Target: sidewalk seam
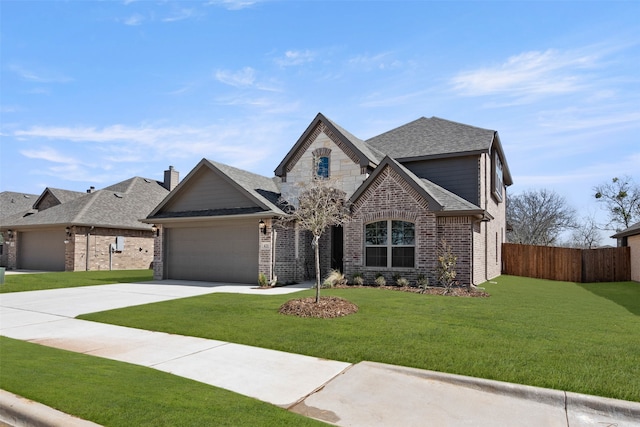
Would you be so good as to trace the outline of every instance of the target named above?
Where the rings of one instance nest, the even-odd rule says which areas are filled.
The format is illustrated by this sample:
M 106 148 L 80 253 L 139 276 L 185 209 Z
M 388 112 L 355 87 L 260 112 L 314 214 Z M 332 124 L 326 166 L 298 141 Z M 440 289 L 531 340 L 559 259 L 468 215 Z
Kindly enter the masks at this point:
M 338 377 L 345 374 L 349 370 L 355 365 L 351 363 L 341 371 L 316 388 L 293 403 L 285 407 L 286 411 L 291 411 L 292 408 L 303 402 L 312 395 L 317 393 L 326 387 L 327 385 Z

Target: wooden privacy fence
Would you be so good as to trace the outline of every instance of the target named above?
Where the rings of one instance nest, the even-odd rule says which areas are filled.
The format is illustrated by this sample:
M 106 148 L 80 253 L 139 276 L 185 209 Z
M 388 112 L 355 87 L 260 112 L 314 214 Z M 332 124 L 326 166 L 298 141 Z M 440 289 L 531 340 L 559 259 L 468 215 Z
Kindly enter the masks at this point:
M 577 249 L 527 245 L 504 243 L 502 247 L 502 273 L 512 275 L 553 280 L 588 283 L 593 282 L 603 282 L 626 281 L 631 280 L 630 247 L 625 247 L 594 249 Z

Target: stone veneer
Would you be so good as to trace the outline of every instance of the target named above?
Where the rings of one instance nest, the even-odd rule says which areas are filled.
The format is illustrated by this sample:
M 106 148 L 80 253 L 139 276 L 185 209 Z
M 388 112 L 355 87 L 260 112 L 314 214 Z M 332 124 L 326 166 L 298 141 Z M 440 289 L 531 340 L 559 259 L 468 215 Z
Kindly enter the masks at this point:
M 326 154 L 329 158 L 329 177 L 331 185 L 344 191 L 348 198 L 357 190 L 367 177 L 367 171 L 363 171 L 359 163 L 353 158 L 354 154 L 326 127 L 321 122 L 316 129 L 308 138 L 304 145 L 300 148 L 299 155 L 290 161 L 287 167 L 286 176 L 283 180 L 281 187 L 282 197 L 286 200 L 295 202 L 302 186 L 311 182 L 315 175 L 316 156 Z

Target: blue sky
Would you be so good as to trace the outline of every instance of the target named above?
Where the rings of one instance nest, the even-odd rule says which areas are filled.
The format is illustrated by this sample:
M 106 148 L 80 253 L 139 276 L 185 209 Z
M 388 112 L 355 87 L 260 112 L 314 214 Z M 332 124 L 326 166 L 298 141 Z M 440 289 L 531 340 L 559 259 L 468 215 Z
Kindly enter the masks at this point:
M 434 116 L 499 131 L 514 180 L 511 195 L 527 189 L 549 188 L 561 194 L 582 214 L 602 214 L 592 195 L 592 187 L 618 175 L 630 175 L 640 184 L 640 2 L 636 1 L 393 1 L 268 1 L 234 0 L 202 1 L 1 1 L 0 6 L 0 190 L 40 194 L 46 186 L 82 191 L 91 186 L 100 188 L 133 176 L 162 179 L 163 170 L 172 165 L 184 176 L 204 157 L 269 176 L 319 111 L 363 140 L 418 118 Z

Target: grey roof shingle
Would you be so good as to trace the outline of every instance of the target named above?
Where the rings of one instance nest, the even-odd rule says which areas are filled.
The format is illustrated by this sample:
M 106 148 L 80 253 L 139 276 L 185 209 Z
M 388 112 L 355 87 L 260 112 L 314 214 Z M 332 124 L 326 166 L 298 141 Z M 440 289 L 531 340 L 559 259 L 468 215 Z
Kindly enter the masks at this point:
M 373 163 L 378 163 L 384 158 L 385 154 L 381 152 L 372 146 L 368 144 L 364 141 L 358 138 L 342 127 L 330 119 L 323 116 L 326 121 L 330 123 L 361 152 Z
M 367 140 L 366 143 L 376 149 L 398 160 L 421 157 L 488 151 L 491 147 L 495 135 L 495 131 L 467 125 L 435 117 L 429 118 L 422 117 L 414 121 Z
M 9 218 L 4 222 L 3 226 L 16 228 L 25 227 L 34 227 L 52 225 L 92 225 L 97 227 L 139 229 L 146 229 L 151 226 L 138 221 L 143 218 L 165 198 L 168 192 L 159 181 L 135 177 L 122 182 L 91 193 L 85 193 L 67 202 L 27 216 L 15 215 Z
M 15 192 L 6 191 L 0 193 L 0 225 L 2 225 L 4 219 L 13 215 L 29 211 L 39 196 L 38 195 Z
M 640 222 L 637 223 L 632 225 L 626 229 L 619 232 L 611 236 L 613 238 L 617 238 L 626 237 L 634 235 L 640 234 Z

